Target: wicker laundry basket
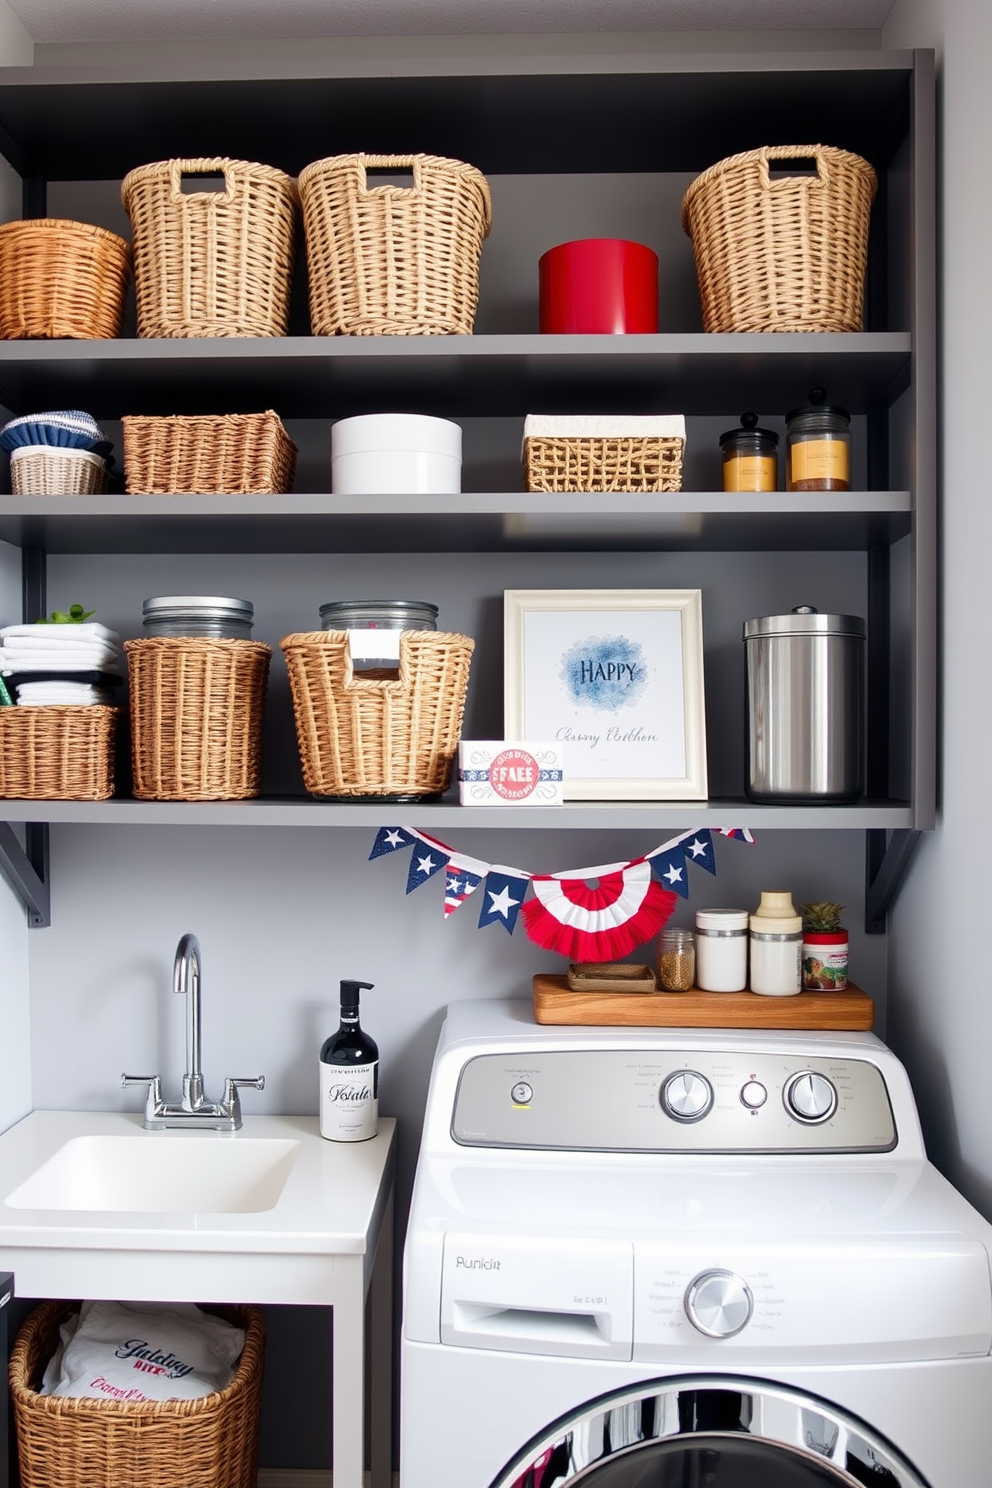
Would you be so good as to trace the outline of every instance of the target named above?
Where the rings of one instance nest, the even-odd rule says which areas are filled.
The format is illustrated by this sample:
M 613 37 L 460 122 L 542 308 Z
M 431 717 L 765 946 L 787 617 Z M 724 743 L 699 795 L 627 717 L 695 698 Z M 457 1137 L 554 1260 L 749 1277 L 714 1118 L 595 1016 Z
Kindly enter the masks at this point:
M 395 680 L 367 679 L 353 675 L 347 631 L 326 631 L 292 634 L 281 641 L 289 674 L 305 787 L 313 795 L 333 798 L 430 796 L 444 791 L 448 784 L 459 739 L 474 640 L 459 634 L 411 630 L 400 633 L 399 677 Z
M 17 447 L 10 453 L 10 471 L 12 494 L 19 495 L 101 494 L 107 491 L 108 475 L 105 459 L 89 451 L 56 446 L 26 446 Z
M 487 180 L 475 167 L 456 160 L 428 155 L 350 155 L 332 156 L 309 164 L 299 176 L 308 263 L 312 331 L 318 335 L 371 335 L 470 334 L 473 328 L 479 289 L 479 263 L 483 242 L 491 227 L 491 201 Z M 369 182 L 368 170 L 412 171 L 412 187 Z
M 54 705 L 0 706 L 0 799 L 103 800 L 112 797 L 114 789 L 114 746 L 119 710 L 111 705 Z
M 710 167 L 688 187 L 682 202 L 682 226 L 693 242 L 705 332 L 786 331 L 861 331 L 870 211 L 878 180 L 871 164 L 855 154 L 825 145 L 768 147 L 733 156 Z M 771 178 L 776 162 L 815 161 L 816 173 Z
M 271 166 L 223 157 L 165 160 L 133 169 L 122 181 L 121 200 L 131 219 L 137 299 L 137 328 L 139 337 L 283 336 L 287 329 L 293 260 L 297 194 L 294 179 Z M 183 179 L 223 176 L 224 190 L 182 191 Z
M 682 415 L 617 417 L 611 416 L 529 416 L 525 420 L 523 447 L 524 480 L 527 492 L 623 492 L 644 493 L 681 491 L 686 422 Z
M 234 800 L 257 796 L 261 792 L 262 725 L 271 649 L 261 642 L 227 639 L 144 637 L 124 642 L 129 672 L 133 796 L 145 800 Z
M 130 494 L 286 494 L 292 489 L 298 449 L 273 410 L 252 414 L 177 416 L 125 416 L 122 420 L 126 491 Z
M 79 1307 L 77 1302 L 47 1301 L 37 1307 L 22 1326 L 10 1355 L 9 1376 L 22 1488 L 129 1488 L 140 1484 L 160 1488 L 255 1488 L 264 1349 L 264 1328 L 260 1309 L 244 1306 L 218 1307 L 217 1312 L 246 1330 L 246 1342 L 232 1383 L 226 1389 L 192 1400 L 137 1402 L 56 1397 L 37 1393 L 42 1374 L 57 1345 L 60 1325 Z
M 8 222 L 0 225 L 0 339 L 38 338 L 113 339 L 121 335 L 126 293 L 130 276 L 131 255 L 128 243 L 118 235 L 91 224 L 52 218 L 39 218 Z

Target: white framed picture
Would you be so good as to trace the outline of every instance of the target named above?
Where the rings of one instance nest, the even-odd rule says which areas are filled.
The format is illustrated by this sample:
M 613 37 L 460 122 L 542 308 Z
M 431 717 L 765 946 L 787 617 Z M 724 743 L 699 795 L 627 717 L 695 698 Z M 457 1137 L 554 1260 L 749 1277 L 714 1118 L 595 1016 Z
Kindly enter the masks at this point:
M 560 742 L 564 750 L 564 795 L 566 800 L 701 800 L 707 797 L 701 594 L 700 590 L 504 590 L 504 730 L 507 738 L 540 738 Z

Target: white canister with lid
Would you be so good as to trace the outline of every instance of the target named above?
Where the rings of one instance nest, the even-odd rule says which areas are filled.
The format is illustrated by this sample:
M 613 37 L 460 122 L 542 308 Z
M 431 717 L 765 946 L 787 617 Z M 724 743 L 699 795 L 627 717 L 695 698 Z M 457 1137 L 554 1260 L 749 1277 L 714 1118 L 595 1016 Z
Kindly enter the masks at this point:
M 752 992 L 770 996 L 791 996 L 801 992 L 802 940 L 802 917 L 796 913 L 789 891 L 762 891 L 758 910 L 750 916 L 750 988 Z
M 462 430 L 458 423 L 430 416 L 406 414 L 371 414 L 336 421 L 331 430 L 331 493 L 345 495 L 384 494 L 447 494 L 461 492 Z
M 695 915 L 696 937 L 696 985 L 701 990 L 717 992 L 739 992 L 747 988 L 748 913 L 745 909 L 713 908 L 699 911 Z

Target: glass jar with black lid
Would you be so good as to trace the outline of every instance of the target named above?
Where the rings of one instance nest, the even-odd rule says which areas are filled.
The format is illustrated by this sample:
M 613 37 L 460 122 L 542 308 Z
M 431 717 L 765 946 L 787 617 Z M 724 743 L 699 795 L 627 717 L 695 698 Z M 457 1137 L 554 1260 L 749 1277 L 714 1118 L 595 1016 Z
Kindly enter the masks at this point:
M 751 411 L 741 414 L 740 428 L 730 430 L 721 435 L 719 441 L 722 453 L 722 489 L 726 492 L 752 492 L 775 491 L 777 487 L 777 457 L 778 435 L 773 431 L 757 427 L 759 417 Z
M 846 408 L 826 403 L 826 392 L 821 388 L 812 388 L 809 393 L 809 402 L 806 406 L 791 410 L 786 417 L 787 431 L 786 462 L 788 491 L 848 491 L 851 487 L 851 452 L 850 413 Z

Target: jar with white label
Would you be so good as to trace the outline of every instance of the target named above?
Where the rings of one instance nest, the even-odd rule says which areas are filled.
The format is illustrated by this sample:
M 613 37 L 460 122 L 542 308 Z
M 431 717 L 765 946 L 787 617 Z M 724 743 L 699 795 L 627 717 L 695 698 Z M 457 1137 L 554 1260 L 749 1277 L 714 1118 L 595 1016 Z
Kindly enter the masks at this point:
M 849 411 L 840 405 L 827 405 L 825 390 L 813 387 L 809 393 L 809 405 L 789 412 L 786 417 L 786 490 L 791 491 L 848 491 L 851 487 L 851 440 Z
M 746 910 L 729 908 L 713 908 L 699 911 L 695 915 L 696 973 L 696 985 L 701 990 L 717 992 L 737 992 L 747 989 L 748 914 Z
M 796 914 L 789 891 L 763 891 L 757 911 L 749 917 L 750 937 L 750 988 L 752 992 L 769 996 L 791 996 L 801 992 L 802 948 L 802 917 Z

